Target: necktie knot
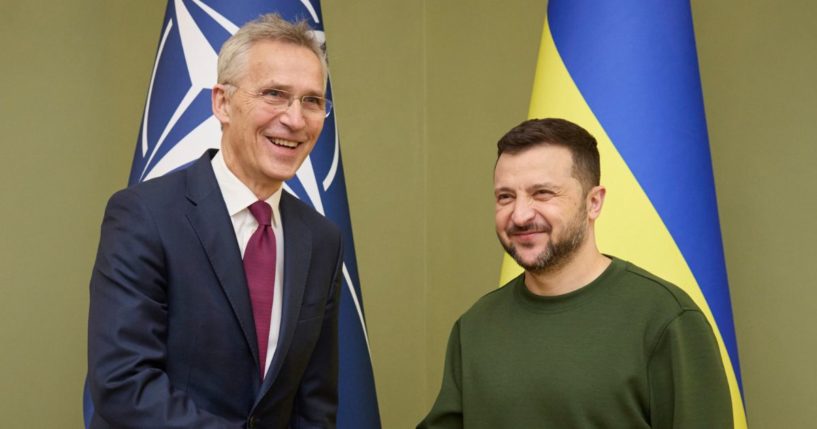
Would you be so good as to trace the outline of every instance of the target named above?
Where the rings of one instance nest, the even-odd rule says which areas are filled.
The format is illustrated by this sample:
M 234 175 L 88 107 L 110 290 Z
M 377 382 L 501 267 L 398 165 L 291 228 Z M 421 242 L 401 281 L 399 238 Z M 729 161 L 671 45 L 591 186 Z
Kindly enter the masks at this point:
M 271 226 L 271 221 L 272 209 L 270 205 L 264 201 L 259 200 L 250 205 L 248 209 L 259 224 L 259 225 Z

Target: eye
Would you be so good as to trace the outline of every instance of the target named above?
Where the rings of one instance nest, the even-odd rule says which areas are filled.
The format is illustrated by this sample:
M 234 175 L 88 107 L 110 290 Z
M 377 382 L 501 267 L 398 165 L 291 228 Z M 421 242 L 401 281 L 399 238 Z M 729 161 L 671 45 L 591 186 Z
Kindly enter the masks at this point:
M 548 199 L 555 195 L 553 191 L 545 189 L 541 189 L 534 191 L 533 196 L 537 199 Z
M 320 110 L 324 109 L 325 99 L 321 97 L 315 96 L 302 96 L 301 102 L 304 108 L 315 110 Z
M 496 197 L 496 203 L 502 205 L 507 204 L 513 201 L 513 195 L 508 193 L 498 193 L 500 194 L 496 194 L 495 199 Z
M 289 102 L 290 94 L 283 90 L 272 88 L 261 91 L 261 95 L 264 99 L 266 101 L 272 104 L 284 104 Z

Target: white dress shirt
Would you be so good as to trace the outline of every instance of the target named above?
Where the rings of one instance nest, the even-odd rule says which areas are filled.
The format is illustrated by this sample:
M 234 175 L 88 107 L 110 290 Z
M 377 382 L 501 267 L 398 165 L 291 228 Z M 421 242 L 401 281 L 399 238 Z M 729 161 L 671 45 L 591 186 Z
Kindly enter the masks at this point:
M 254 193 L 230 171 L 225 162 L 220 150 L 211 161 L 215 176 L 230 216 L 242 257 L 243 258 L 248 241 L 257 228 L 258 223 L 247 207 L 258 200 Z M 272 207 L 272 214 L 271 225 L 275 234 L 276 242 L 276 266 L 273 299 L 266 359 L 264 366 L 264 374 L 266 374 L 276 350 L 281 325 L 284 251 L 284 239 L 279 207 L 282 189 L 281 188 L 265 201 Z

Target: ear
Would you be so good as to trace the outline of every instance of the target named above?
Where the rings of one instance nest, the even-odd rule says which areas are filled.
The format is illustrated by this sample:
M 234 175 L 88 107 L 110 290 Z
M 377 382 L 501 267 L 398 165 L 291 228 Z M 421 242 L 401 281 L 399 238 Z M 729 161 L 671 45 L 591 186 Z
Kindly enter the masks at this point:
M 223 125 L 230 122 L 230 100 L 227 95 L 227 91 L 225 85 L 220 84 L 216 84 L 213 88 L 211 92 L 212 110 L 214 115 L 221 123 Z
M 591 189 L 588 193 L 586 199 L 586 205 L 588 213 L 588 218 L 593 221 L 594 221 L 600 216 L 606 194 L 606 189 L 600 185 Z

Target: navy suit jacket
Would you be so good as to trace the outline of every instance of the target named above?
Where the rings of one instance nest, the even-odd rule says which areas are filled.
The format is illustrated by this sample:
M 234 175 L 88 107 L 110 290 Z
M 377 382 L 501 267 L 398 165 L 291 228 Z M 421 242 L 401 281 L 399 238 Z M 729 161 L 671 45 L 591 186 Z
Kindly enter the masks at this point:
M 90 428 L 334 428 L 337 405 L 337 316 L 342 263 L 340 231 L 331 222 L 285 191 L 279 201 L 285 241 L 282 317 L 277 349 L 265 379 L 260 381 L 257 343 L 250 300 L 236 236 L 210 162 L 216 151 L 210 151 L 186 169 L 127 188 L 110 197 L 102 225 L 99 248 L 91 280 L 88 342 L 89 386 L 95 406 Z

